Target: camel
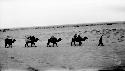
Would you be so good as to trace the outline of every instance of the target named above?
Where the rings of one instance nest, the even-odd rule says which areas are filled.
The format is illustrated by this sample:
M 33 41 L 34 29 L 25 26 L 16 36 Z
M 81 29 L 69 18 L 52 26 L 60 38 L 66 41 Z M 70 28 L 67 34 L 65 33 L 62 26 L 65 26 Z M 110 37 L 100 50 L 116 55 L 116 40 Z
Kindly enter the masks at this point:
M 58 39 L 54 37 L 51 37 L 49 40 L 48 38 L 47 47 L 50 47 L 50 43 L 54 44 L 53 45 L 53 48 L 55 43 L 58 48 L 57 43 L 58 42 L 59 42 L 63 39 L 59 38 Z
M 83 39 L 79 34 L 77 38 L 76 34 L 75 37 L 72 38 L 71 42 L 71 46 L 73 46 L 73 42 L 76 47 L 76 42 L 80 43 L 79 44 L 80 47 L 82 45 L 82 41 L 85 41 L 89 38 L 85 36 Z
M 26 38 L 25 42 L 26 40 L 25 47 L 29 47 L 29 45 L 27 44 L 31 43 L 31 47 L 33 47 L 33 44 L 36 48 L 35 42 L 36 42 L 40 39 L 33 37 L 35 36 L 30 36 L 27 38 Z
M 5 48 L 9 48 L 10 46 L 12 49 L 12 42 L 13 44 L 16 40 L 15 39 L 7 38 L 5 40 Z M 7 46 L 8 44 L 8 47 Z

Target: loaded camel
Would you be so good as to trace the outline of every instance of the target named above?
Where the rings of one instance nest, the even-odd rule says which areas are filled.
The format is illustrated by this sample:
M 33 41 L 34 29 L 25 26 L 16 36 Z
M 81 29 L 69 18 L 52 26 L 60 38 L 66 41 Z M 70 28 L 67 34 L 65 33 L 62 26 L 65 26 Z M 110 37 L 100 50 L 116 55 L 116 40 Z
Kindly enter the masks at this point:
M 73 46 L 73 43 L 76 47 L 76 42 L 80 43 L 79 44 L 80 47 L 82 45 L 82 41 L 85 41 L 89 38 L 85 36 L 83 39 L 79 34 L 77 37 L 77 34 L 75 34 L 71 41 L 71 46 Z
M 53 36 L 52 35 L 50 39 L 49 37 L 47 44 L 47 47 L 50 47 L 50 43 L 54 44 L 52 46 L 54 47 L 55 44 L 58 48 L 57 42 L 59 42 L 63 39 L 59 38 L 57 40 L 57 38 Z
M 29 47 L 28 43 L 29 44 L 30 42 L 32 48 L 33 46 L 36 47 L 35 42 L 37 42 L 39 39 L 33 36 L 28 36 L 30 37 L 26 37 L 25 43 L 26 41 L 25 46 L 25 47 Z
M 5 48 L 9 48 L 10 46 L 12 49 L 12 42 L 13 44 L 16 40 L 12 38 L 9 37 L 11 36 L 7 36 L 7 38 L 5 40 Z M 7 46 L 8 46 L 9 47 L 7 47 Z

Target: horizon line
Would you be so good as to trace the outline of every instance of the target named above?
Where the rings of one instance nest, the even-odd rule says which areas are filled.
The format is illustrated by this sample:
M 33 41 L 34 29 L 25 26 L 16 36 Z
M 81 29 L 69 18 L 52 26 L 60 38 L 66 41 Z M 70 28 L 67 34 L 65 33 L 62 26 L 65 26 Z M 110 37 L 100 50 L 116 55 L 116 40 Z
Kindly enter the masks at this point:
M 71 27 L 78 27 L 91 26 L 103 25 L 107 25 L 120 24 L 125 24 L 125 21 L 114 21 L 110 22 L 99 22 L 89 23 L 85 23 L 73 24 L 69 24 L 55 25 L 43 26 L 39 26 L 25 27 L 19 27 L 15 28 L 17 27 L 10 28 L 6 28 L 0 29 L 0 31 L 5 30 L 11 30 L 9 31 L 14 30 L 19 30 L 32 29 L 43 29 L 54 28 L 58 28 Z

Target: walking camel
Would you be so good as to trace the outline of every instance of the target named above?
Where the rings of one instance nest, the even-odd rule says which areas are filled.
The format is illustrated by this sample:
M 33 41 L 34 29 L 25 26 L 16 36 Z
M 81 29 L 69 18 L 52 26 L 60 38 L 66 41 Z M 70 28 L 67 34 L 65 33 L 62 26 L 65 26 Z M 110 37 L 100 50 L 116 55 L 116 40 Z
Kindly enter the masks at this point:
M 10 46 L 12 49 L 12 45 L 16 40 L 17 39 L 13 39 L 8 36 L 7 37 L 5 40 L 5 48 L 9 48 Z M 8 46 L 9 47 L 7 47 L 7 46 Z
M 59 38 L 57 39 L 56 37 L 52 36 L 52 37 L 48 39 L 47 46 L 48 47 L 50 47 L 50 43 L 54 44 L 52 46 L 54 47 L 55 44 L 58 48 L 57 42 L 59 42 L 63 39 Z
M 33 36 L 28 36 L 30 37 L 27 37 L 25 41 L 26 41 L 25 46 L 25 47 L 29 47 L 28 43 L 29 44 L 30 43 L 32 48 L 34 45 L 36 48 L 35 41 L 36 43 L 39 39 Z
M 82 45 L 82 41 L 85 41 L 89 38 L 85 36 L 83 39 L 79 34 L 77 37 L 77 34 L 75 34 L 71 41 L 71 46 L 73 46 L 73 43 L 76 47 L 76 42 L 80 43 L 79 44 L 80 47 Z

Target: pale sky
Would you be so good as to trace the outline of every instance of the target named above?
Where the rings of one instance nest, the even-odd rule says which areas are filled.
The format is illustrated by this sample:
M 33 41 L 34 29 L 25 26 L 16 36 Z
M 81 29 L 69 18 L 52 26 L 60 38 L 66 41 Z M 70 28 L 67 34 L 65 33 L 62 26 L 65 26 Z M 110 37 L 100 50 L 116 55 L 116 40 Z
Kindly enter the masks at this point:
M 76 24 L 87 23 L 102 22 L 119 21 L 125 21 L 125 0 L 0 0 L 0 28 L 4 28 L 23 27 L 43 26 L 55 25 L 70 24 Z

